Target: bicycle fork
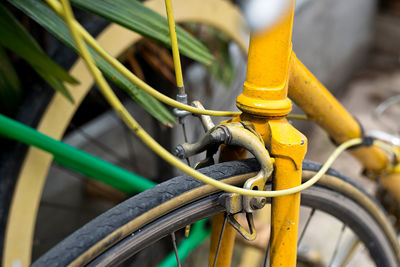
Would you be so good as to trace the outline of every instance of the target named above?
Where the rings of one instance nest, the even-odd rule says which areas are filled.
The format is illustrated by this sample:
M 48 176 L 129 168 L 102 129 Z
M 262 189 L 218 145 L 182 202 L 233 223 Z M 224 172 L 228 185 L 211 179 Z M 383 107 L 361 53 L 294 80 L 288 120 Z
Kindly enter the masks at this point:
M 275 160 L 275 174 L 273 177 L 273 189 L 278 190 L 285 189 L 297 186 L 301 184 L 302 162 L 305 155 L 307 145 L 305 137 L 293 127 L 285 120 L 281 121 L 269 121 L 271 132 L 271 153 Z M 272 219 L 270 245 L 271 266 L 296 266 L 298 229 L 300 202 L 300 193 L 281 197 L 272 198 Z
M 255 129 L 262 137 L 271 154 L 275 159 L 275 172 L 273 176 L 272 185 L 274 190 L 287 189 L 301 184 L 302 163 L 307 149 L 307 139 L 287 121 L 285 117 L 292 110 L 291 102 L 287 97 L 290 60 L 292 52 L 291 40 L 295 0 L 291 0 L 288 11 L 273 28 L 264 31 L 252 33 L 250 42 L 246 80 L 243 92 L 237 99 L 237 105 L 244 113 L 231 121 L 251 121 Z M 272 205 L 270 248 L 270 266 L 274 267 L 281 266 L 296 266 L 298 229 L 300 202 L 300 193 L 273 198 Z M 209 265 L 213 262 L 213 257 L 216 253 L 217 242 L 220 242 L 218 260 L 216 266 L 229 266 L 232 253 L 235 232 L 228 223 L 221 241 L 216 238 L 211 240 Z M 226 148 L 221 151 L 221 158 L 237 159 L 243 157 L 242 149 Z M 212 230 L 213 236 L 218 236 L 222 228 L 223 220 L 219 217 L 213 219 Z

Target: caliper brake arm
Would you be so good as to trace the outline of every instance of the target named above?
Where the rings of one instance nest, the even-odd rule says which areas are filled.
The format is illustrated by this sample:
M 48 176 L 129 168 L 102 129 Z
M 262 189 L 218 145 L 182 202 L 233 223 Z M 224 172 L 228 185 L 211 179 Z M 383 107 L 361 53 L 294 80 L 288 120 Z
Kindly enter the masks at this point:
M 202 152 L 206 150 L 216 152 L 220 144 L 233 145 L 242 147 L 252 153 L 260 164 L 261 168 L 256 176 L 246 181 L 244 188 L 251 190 L 264 190 L 267 181 L 273 171 L 273 162 L 260 136 L 255 132 L 251 123 L 243 122 L 238 123 L 234 122 L 219 125 L 206 132 L 206 133 L 198 142 L 191 144 L 186 143 L 178 145 L 175 150 L 175 155 L 182 159 Z M 260 208 L 266 203 L 265 198 L 260 198 L 243 196 L 243 207 L 246 212 L 252 212 L 256 209 Z

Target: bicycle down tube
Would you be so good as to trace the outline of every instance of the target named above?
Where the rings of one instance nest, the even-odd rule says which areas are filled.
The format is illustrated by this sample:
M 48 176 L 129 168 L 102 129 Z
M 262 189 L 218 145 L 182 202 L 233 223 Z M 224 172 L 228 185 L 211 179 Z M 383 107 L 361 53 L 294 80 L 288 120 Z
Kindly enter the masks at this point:
M 246 80 L 243 92 L 237 99 L 237 106 L 243 111 L 242 115 L 232 121 L 251 121 L 270 150 L 271 156 L 275 157 L 275 174 L 273 178 L 273 190 L 290 188 L 300 184 L 301 166 L 306 151 L 307 141 L 305 137 L 295 129 L 286 121 L 285 117 L 291 110 L 291 103 L 287 95 L 313 120 L 323 128 L 338 145 L 352 138 L 363 137 L 363 132 L 361 126 L 351 115 L 310 72 L 297 58 L 292 49 L 291 41 L 295 0 L 291 0 L 289 11 L 274 27 L 263 32 L 252 33 L 250 42 Z M 272 214 L 270 248 L 270 266 L 296 266 L 298 220 L 300 197 L 300 193 L 289 196 L 273 198 L 272 203 Z M 373 146 L 360 146 L 350 151 L 361 163 L 365 169 L 371 171 L 373 177 L 377 174 L 392 178 L 383 185 L 400 200 L 400 188 L 396 185 L 397 181 L 393 176 L 399 177 L 394 168 L 387 176 L 385 172 L 390 164 L 388 157 L 380 148 Z M 232 234 L 224 233 L 221 246 L 224 255 L 229 259 L 231 254 L 234 231 L 227 231 Z M 230 156 L 222 154 L 222 158 L 228 157 L 232 160 L 232 155 L 242 155 L 239 150 L 225 149 Z M 229 266 L 230 261 L 218 259 L 217 266 Z M 213 233 L 217 233 L 221 227 L 222 220 L 218 223 L 213 224 Z M 210 250 L 210 264 L 216 251 Z M 215 240 L 211 247 L 215 249 Z
M 323 128 L 336 143 L 340 144 L 353 138 L 364 137 L 364 132 L 360 124 L 335 98 L 314 76 L 300 61 L 293 52 L 291 56 L 289 83 L 289 88 L 288 92 L 289 96 L 307 115 L 310 118 Z M 362 165 L 367 172 L 364 173 L 370 178 L 375 179 L 379 177 L 384 187 L 395 197 L 397 201 L 400 201 L 400 164 L 398 162 L 390 162 L 389 158 L 386 153 L 380 147 L 369 145 L 359 146 L 349 151 Z

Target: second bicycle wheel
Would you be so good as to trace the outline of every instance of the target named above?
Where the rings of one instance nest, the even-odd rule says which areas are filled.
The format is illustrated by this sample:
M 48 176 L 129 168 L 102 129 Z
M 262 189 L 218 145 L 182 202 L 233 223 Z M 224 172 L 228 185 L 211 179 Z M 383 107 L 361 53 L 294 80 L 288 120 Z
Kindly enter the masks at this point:
M 71 233 L 70 229 L 75 228 L 75 222 L 79 224 L 97 211 L 99 206 L 84 208 L 69 199 L 77 200 L 86 197 L 83 187 L 82 179 L 61 166 L 52 164 L 52 156 L 31 146 L 27 152 L 19 151 L 18 157 L 9 157 L 8 163 L 2 164 L 0 171 L 2 175 L 0 181 L 0 254 L 3 266 L 11 266 L 17 263 L 21 266 L 27 266 L 57 241 Z M 30 110 L 26 111 L 40 121 L 37 127 L 38 131 L 61 141 L 65 136 L 66 130 L 72 126 L 78 126 L 75 137 L 89 137 L 96 140 L 97 136 L 88 132 L 86 126 L 103 126 L 104 132 L 108 134 L 108 129 L 119 130 L 124 134 L 125 128 L 118 127 L 103 118 L 96 124 L 85 124 L 83 129 L 80 125 L 72 125 L 75 114 L 79 117 L 77 110 L 88 105 L 87 100 L 92 98 L 93 80 L 83 62 L 80 58 L 73 66 L 70 71 L 71 75 L 79 80 L 80 84 L 75 87 L 68 87 L 75 101 L 74 106 L 59 93 L 37 106 L 43 107 L 47 105 L 43 114 L 39 112 L 34 114 Z M 178 8 L 174 14 L 177 23 L 192 23 L 210 26 L 223 33 L 240 46 L 244 52 L 246 48 L 246 37 L 240 30 L 241 15 L 235 4 L 228 1 L 222 0 L 182 0 L 173 2 Z M 112 56 L 119 57 L 134 45 L 142 39 L 139 35 L 115 24 L 111 24 L 96 37 L 98 41 Z M 45 198 L 50 192 L 49 197 L 64 200 L 52 186 L 45 187 L 50 183 L 55 184 L 63 190 L 63 194 L 68 196 L 67 203 L 56 202 Z M 157 12 L 165 14 L 165 7 L 162 2 L 154 0 L 146 0 L 145 4 Z M 97 155 L 104 159 L 119 163 L 123 162 L 108 152 L 100 151 Z M 134 114 L 140 122 L 154 123 L 148 115 L 143 116 L 141 110 Z M 137 157 L 143 158 L 143 150 L 139 148 L 134 156 L 129 155 L 129 160 L 133 161 Z M 159 131 L 157 133 L 169 143 L 172 139 L 167 139 L 163 132 Z M 141 168 L 154 173 L 157 168 L 147 168 L 148 164 Z M 234 103 L 234 98 L 228 100 L 226 92 L 222 95 L 227 102 Z M 207 108 L 222 109 L 208 102 Z M 78 190 L 71 190 L 70 185 L 79 184 Z M 152 178 L 148 174 L 138 173 L 147 178 Z M 61 170 L 62 174 L 55 173 L 52 169 Z M 196 90 L 197 98 L 199 93 L 206 90 Z M 128 149 L 123 146 L 122 155 Z M 82 149 L 77 143 L 71 142 L 75 146 Z M 70 220 L 76 218 L 72 223 L 65 223 Z M 233 89 L 228 94 L 236 94 Z M 111 117 L 111 122 L 115 122 L 115 118 Z M 98 131 L 102 127 L 93 127 Z M 118 152 L 112 144 L 106 146 L 114 148 Z M 97 96 L 95 100 L 103 100 Z M 157 158 L 151 154 L 152 160 Z M 122 147 L 124 142 L 118 142 Z M 63 213 L 58 217 L 56 213 Z
M 170 252 L 176 244 L 168 245 L 162 239 L 176 232 L 190 224 L 225 211 L 218 200 L 223 192 L 218 192 L 213 188 L 185 175 L 170 180 L 131 198 L 100 216 L 73 234 L 36 261 L 32 266 L 115 266 L 125 261 L 130 265 L 143 266 L 157 266 L 164 259 L 164 252 Z M 318 184 L 302 192 L 302 210 L 306 211 L 304 223 L 299 229 L 300 235 L 299 260 L 309 266 L 347 266 L 363 264 L 361 266 L 399 266 L 400 249 L 394 232 L 384 213 L 366 193 L 337 172 L 330 170 Z M 219 164 L 203 169 L 202 172 L 216 179 L 239 185 L 255 174 L 260 165 L 253 159 Z M 326 222 L 317 220 L 317 229 L 309 229 L 318 214 L 339 223 L 341 229 L 335 238 L 327 240 L 320 232 Z M 303 165 L 304 173 L 303 180 L 307 180 L 321 166 L 306 161 Z M 320 245 L 306 242 L 319 239 L 323 238 L 322 243 L 331 247 L 329 256 L 321 257 L 325 252 L 320 251 Z M 305 247 L 308 252 L 314 252 L 314 257 L 309 257 L 304 253 Z M 306 237 L 309 232 L 313 232 L 311 238 Z M 206 263 L 208 256 L 202 256 Z M 157 245 L 156 241 L 164 242 Z

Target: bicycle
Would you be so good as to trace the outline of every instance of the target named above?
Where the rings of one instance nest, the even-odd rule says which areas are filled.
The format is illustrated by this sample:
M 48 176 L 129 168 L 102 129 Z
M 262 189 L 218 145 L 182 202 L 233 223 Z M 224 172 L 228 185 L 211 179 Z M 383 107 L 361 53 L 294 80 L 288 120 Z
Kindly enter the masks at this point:
M 382 236 L 386 235 L 391 236 L 391 245 L 390 242 L 385 244 L 385 241 L 381 241 L 386 239 L 385 237 L 377 238 L 380 245 L 377 247 L 382 248 L 385 252 L 380 253 L 376 252 L 375 252 L 378 259 L 377 258 L 377 263 L 382 264 L 388 259 L 389 259 L 389 263 L 387 262 L 389 265 L 394 263 L 396 260 L 395 261 L 395 256 L 385 256 L 381 257 L 384 259 L 379 258 L 379 254 L 380 255 L 387 253 L 390 255 L 390 252 L 385 251 L 390 249 L 391 246 L 396 247 L 396 243 L 393 239 L 393 232 L 391 232 L 390 228 L 385 220 L 381 218 L 385 217 L 380 213 L 378 211 L 378 216 L 375 211 L 375 219 L 370 219 L 373 223 L 377 217 L 382 219 L 376 219 L 381 222 L 377 224 L 379 225 L 374 227 L 378 229 L 370 230 L 372 229 L 365 230 L 361 236 L 363 237 L 365 233 L 371 232 L 375 233 L 376 231 L 380 231 Z M 197 213 L 196 209 L 196 205 L 200 206 L 199 210 L 203 209 L 211 209 L 211 211 L 207 210 L 207 212 L 211 212 L 211 213 L 215 212 L 212 209 L 216 208 L 217 210 L 215 211 L 222 211 L 220 210 L 222 206 L 218 205 L 215 200 L 216 196 L 211 202 L 211 207 L 206 205 L 210 205 L 209 200 L 211 199 L 205 199 L 201 201 L 198 203 L 189 204 L 189 207 L 185 207 L 184 206 L 183 211 L 179 210 L 175 210 L 177 214 L 172 214 L 167 218 L 161 218 L 159 219 L 166 220 L 166 222 L 162 221 L 159 223 L 163 223 L 167 225 L 170 225 L 170 221 L 167 220 L 171 220 L 175 219 L 173 217 L 183 213 L 184 215 L 189 209 L 189 211 L 196 212 L 195 214 L 190 214 L 194 216 L 194 218 L 188 219 L 189 221 L 185 221 L 181 222 L 182 224 L 174 226 L 178 228 L 181 226 L 184 226 L 192 222 L 191 221 L 192 220 L 196 220 L 203 216 L 203 214 L 199 213 Z M 230 163 L 233 165 L 226 164 L 228 165 L 223 165 L 221 166 L 217 165 L 214 167 L 210 167 L 209 172 L 213 172 L 214 171 L 218 173 L 220 173 L 222 169 L 226 168 L 226 171 L 221 175 L 224 177 L 219 177 L 222 178 L 226 178 L 223 176 L 225 176 L 229 177 L 235 175 L 244 174 L 242 173 L 250 172 L 253 174 L 255 169 L 253 169 L 258 167 L 256 166 L 252 166 L 256 164 L 255 163 L 250 161 L 248 161 L 244 163 Z M 328 129 L 329 133 L 331 130 L 331 136 L 336 136 L 332 132 L 335 133 L 336 129 L 333 125 L 329 125 L 329 122 L 320 120 L 319 122 Z M 298 62 L 297 63 L 295 58 L 292 58 L 299 69 L 297 71 L 304 75 L 309 75 L 303 67 Z M 182 184 L 184 188 L 180 189 L 178 185 L 174 190 L 177 190 L 176 194 L 178 195 L 187 190 L 186 186 L 188 186 L 186 184 L 177 182 L 179 183 L 177 184 Z M 360 191 L 353 186 L 350 185 L 345 182 L 341 181 L 348 186 L 353 190 L 358 191 L 358 193 L 364 200 L 365 196 L 364 193 Z M 174 182 L 188 179 L 188 177 L 185 177 L 181 178 L 177 178 L 176 180 L 169 182 L 163 186 L 160 187 L 167 187 L 168 189 L 168 184 L 176 185 L 174 183 Z M 348 120 L 350 121 L 346 121 L 352 126 L 348 128 L 358 129 L 358 124 L 352 120 Z M 136 197 L 136 200 L 141 197 L 146 197 L 146 194 L 150 194 L 153 195 L 152 191 L 148 191 L 148 192 L 143 194 Z M 246 179 L 253 176 L 254 175 L 245 175 L 245 177 L 241 177 L 237 179 L 242 179 L 241 183 L 242 182 Z M 153 204 L 155 203 L 149 203 L 149 209 L 153 208 L 155 205 L 158 210 L 158 204 L 160 203 Z M 314 114 L 315 110 L 311 110 L 309 109 L 304 111 L 310 115 Z M 324 91 L 320 94 L 325 94 L 324 96 L 329 98 L 331 101 L 330 95 L 325 91 Z M 318 82 L 315 80 L 311 80 L 311 82 L 315 86 L 319 86 Z M 195 187 L 199 185 L 197 182 L 192 181 L 188 183 L 194 183 L 191 186 Z M 301 99 L 296 99 L 294 94 L 291 98 L 295 98 L 298 102 L 301 102 L 301 100 L 306 101 L 300 97 L 299 98 Z M 92 225 L 98 223 L 102 224 L 101 219 L 99 219 L 93 223 L 92 224 Z M 318 107 L 313 107 L 320 110 L 318 111 L 323 111 L 324 107 L 323 109 L 322 105 Z M 183 201 L 183 197 L 179 196 L 175 201 Z M 88 234 L 91 234 L 95 232 L 92 229 L 88 230 Z M 68 240 L 74 240 L 72 241 L 65 241 L 75 243 L 74 237 L 72 237 Z M 104 254 L 104 258 L 108 255 L 113 254 L 113 250 L 108 254 Z M 126 204 L 119 207 L 122 208 L 130 205 L 130 203 Z M 353 198 L 356 193 L 351 194 L 348 198 Z M 366 150 L 373 149 L 371 148 L 360 148 L 358 149 Z M 120 251 L 124 251 L 117 247 L 114 251 Z M 367 206 L 371 205 L 372 206 L 376 206 L 369 201 L 369 203 Z M 340 213 L 340 211 L 346 207 L 341 207 L 338 209 Z M 113 212 L 111 211 L 107 214 L 112 216 Z M 331 188 L 333 186 L 328 184 L 327 188 Z M 207 195 L 211 194 L 209 192 L 205 192 L 206 196 Z M 256 129 L 261 126 L 256 124 Z M 153 189 L 162 191 L 159 186 L 158 189 Z M 124 241 L 118 245 L 124 245 Z M 357 130 L 355 130 L 356 134 L 354 135 L 358 135 Z M 193 195 L 190 195 L 189 198 L 193 198 Z M 310 169 L 315 170 L 315 166 Z M 353 218 L 347 218 L 347 220 L 351 220 Z M 152 240 L 150 240 L 146 239 L 148 240 L 143 240 L 149 242 Z M 62 260 L 59 258 L 57 258 L 57 261 Z M 138 214 L 135 214 L 134 217 L 137 217 Z M 112 239 L 114 237 L 112 236 L 108 238 Z M 337 114 L 329 114 L 334 116 Z M 356 205 L 361 203 L 358 203 L 356 200 Z M 126 242 L 129 242 L 129 238 L 128 238 Z M 365 243 L 369 244 L 372 242 L 367 242 Z M 368 212 L 367 213 L 367 215 L 362 215 L 361 217 L 363 216 L 367 216 Z M 142 244 L 137 245 L 142 247 Z M 219 235 L 212 235 L 214 237 Z M 104 215 L 103 218 L 107 216 L 107 215 Z M 164 229 L 157 229 L 160 230 L 166 230 Z M 103 259 L 101 258 L 100 257 L 99 261 Z M 233 170 L 233 173 L 229 172 Z M 364 201 L 368 202 L 368 199 Z M 356 221 L 360 221 L 357 218 Z M 229 231 L 232 233 L 232 229 Z M 141 234 L 145 236 L 145 233 Z M 161 236 L 164 233 L 160 233 Z M 79 238 L 79 234 L 78 233 L 75 237 L 78 235 Z M 374 251 L 374 248 L 372 248 L 372 251 Z M 96 262 L 92 263 L 96 265 Z M 259 121 L 256 120 L 256 122 L 260 122 Z M 306 194 L 307 194 L 305 190 L 304 192 Z M 341 192 L 341 193 L 346 194 L 346 193 Z M 120 218 L 118 218 L 122 220 L 124 219 Z M 369 212 L 369 213 L 373 213 L 374 212 Z M 158 228 L 162 228 L 160 227 L 155 227 Z M 72 256 L 70 255 L 65 255 L 68 256 Z M 300 89 L 304 89 L 306 88 L 302 88 Z M 245 126 L 243 127 L 247 127 L 249 126 Z M 335 188 L 336 190 L 339 188 Z M 366 207 L 364 206 L 364 208 L 368 208 Z M 125 233 L 123 234 L 127 234 L 129 233 Z M 296 236 L 297 238 L 297 234 L 296 232 Z M 241 170 L 239 169 L 244 168 Z M 203 203 L 208 202 L 205 204 Z M 314 204 L 309 204 L 311 205 L 315 204 L 313 203 Z M 137 235 L 133 236 L 136 237 Z M 306 106 L 306 104 L 303 105 Z M 277 164 L 277 162 L 274 163 Z M 211 173 L 210 176 L 212 176 Z M 81 234 L 83 230 L 82 229 Z M 302 145 L 305 143 L 301 144 Z M 350 216 L 351 217 L 354 215 Z M 392 253 L 393 255 L 393 250 Z

